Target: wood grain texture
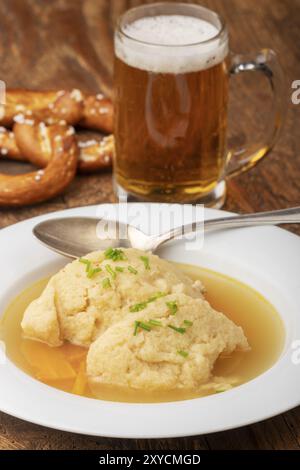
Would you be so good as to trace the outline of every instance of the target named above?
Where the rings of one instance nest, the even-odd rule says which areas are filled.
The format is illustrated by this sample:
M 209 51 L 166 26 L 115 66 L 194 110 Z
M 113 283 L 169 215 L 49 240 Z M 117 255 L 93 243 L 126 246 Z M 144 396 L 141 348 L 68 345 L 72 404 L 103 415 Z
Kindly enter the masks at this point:
M 36 89 L 79 87 L 87 91 L 112 94 L 112 84 L 113 26 L 118 15 L 129 7 L 148 2 L 139 0 L 26 0 L 0 0 L 0 79 L 4 80 L 8 87 L 25 87 Z M 221 13 L 228 22 L 231 38 L 231 47 L 234 52 L 252 52 L 264 47 L 271 47 L 277 51 L 286 74 L 287 120 L 283 134 L 275 149 L 254 169 L 229 181 L 226 209 L 241 212 L 247 212 L 280 208 L 298 205 L 300 201 L 300 141 L 299 137 L 300 107 L 291 103 L 291 82 L 300 78 L 300 0 L 202 0 L 198 2 Z M 157 440 L 118 440 L 80 436 L 48 429 L 19 420 L 4 414 L 0 414 L 0 449 L 181 449 L 300 449 L 300 408 L 264 422 L 236 430 L 205 436 L 181 439 Z M 248 76 L 234 79 L 231 86 L 231 136 L 233 141 L 245 142 L 248 135 L 253 142 L 262 126 L 269 109 L 264 82 L 259 83 L 259 78 Z M 17 210 L 0 210 L 0 228 L 39 214 L 71 207 L 113 201 L 111 174 L 77 176 L 65 194 L 50 202 Z M 15 173 L 29 170 L 25 165 L 0 161 L 0 171 Z M 300 235 L 300 227 L 291 229 Z

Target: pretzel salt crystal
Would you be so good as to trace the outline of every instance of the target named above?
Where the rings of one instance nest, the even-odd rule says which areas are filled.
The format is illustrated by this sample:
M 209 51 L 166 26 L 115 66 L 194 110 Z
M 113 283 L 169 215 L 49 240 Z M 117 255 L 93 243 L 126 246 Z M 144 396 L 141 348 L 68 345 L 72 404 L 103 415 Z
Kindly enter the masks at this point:
M 50 159 L 52 158 L 51 153 L 50 136 L 49 131 L 50 127 L 41 122 L 36 126 L 32 127 L 26 120 L 23 124 L 17 123 L 13 127 L 15 142 L 20 154 L 27 160 L 39 167 L 43 168 L 48 165 Z M 84 140 L 76 134 L 76 139 L 78 146 L 78 169 L 80 172 L 87 173 L 110 168 L 112 164 L 114 149 L 114 139 L 112 135 L 96 139 Z M 62 138 L 59 135 L 53 138 L 58 141 Z M 73 129 L 68 129 L 70 134 L 74 133 Z
M 8 175 L 0 174 L 0 206 L 5 207 L 14 207 L 28 205 L 44 201 L 49 199 L 59 194 L 68 186 L 75 176 L 77 166 L 78 148 L 75 137 L 70 131 L 70 127 L 55 125 L 48 128 L 51 145 L 51 157 L 49 163 L 45 169 L 25 174 L 17 175 Z M 34 135 L 36 131 L 36 125 L 31 125 L 31 131 Z M 19 124 L 19 126 L 28 126 L 28 124 Z M 59 135 L 60 139 L 56 139 Z

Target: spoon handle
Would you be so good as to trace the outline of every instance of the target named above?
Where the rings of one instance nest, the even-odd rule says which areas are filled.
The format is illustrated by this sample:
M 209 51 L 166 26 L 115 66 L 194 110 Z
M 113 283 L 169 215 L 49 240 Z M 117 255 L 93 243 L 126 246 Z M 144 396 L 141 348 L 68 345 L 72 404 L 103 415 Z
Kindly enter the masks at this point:
M 300 207 L 291 208 L 266 212 L 260 212 L 252 214 L 247 214 L 235 216 L 212 219 L 205 221 L 204 226 L 205 231 L 217 229 L 235 228 L 248 226 L 267 225 L 275 225 L 293 223 L 300 223 Z
M 252 214 L 248 214 L 211 219 L 200 222 L 196 222 L 179 227 L 167 232 L 156 238 L 156 248 L 165 242 L 181 236 L 183 234 L 187 234 L 204 228 L 204 232 L 209 232 L 215 230 L 227 229 L 244 227 L 266 225 L 275 225 L 291 223 L 300 223 L 300 207 L 295 207 L 286 209 L 264 212 L 260 212 Z

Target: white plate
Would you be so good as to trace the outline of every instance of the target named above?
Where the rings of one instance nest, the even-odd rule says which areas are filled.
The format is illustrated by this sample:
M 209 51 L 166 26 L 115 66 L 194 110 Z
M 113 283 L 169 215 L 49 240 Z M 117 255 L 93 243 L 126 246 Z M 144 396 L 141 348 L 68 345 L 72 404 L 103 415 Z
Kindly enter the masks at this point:
M 201 265 L 237 278 L 261 292 L 278 310 L 284 322 L 286 330 L 286 343 L 282 355 L 273 367 L 255 379 L 228 392 L 203 398 L 171 403 L 151 404 L 129 404 L 108 402 L 71 395 L 38 382 L 24 373 L 8 360 L 0 368 L 0 407 L 2 411 L 25 420 L 57 429 L 92 435 L 125 438 L 144 438 L 175 437 L 215 432 L 250 424 L 281 413 L 300 404 L 300 366 L 292 362 L 292 342 L 300 339 L 300 238 L 284 230 L 273 227 L 255 227 L 216 233 L 206 237 L 203 251 L 185 251 L 183 241 L 174 242 L 161 250 L 160 254 L 169 259 Z M 1 287 L 0 302 L 0 313 L 19 292 L 36 280 L 55 271 L 66 263 L 66 259 L 48 250 L 35 240 L 31 232 L 34 224 L 51 217 L 81 215 L 94 217 L 102 206 L 92 206 L 49 214 L 22 222 L 0 231 L 0 283 Z M 206 210 L 206 218 L 224 215 L 222 211 Z

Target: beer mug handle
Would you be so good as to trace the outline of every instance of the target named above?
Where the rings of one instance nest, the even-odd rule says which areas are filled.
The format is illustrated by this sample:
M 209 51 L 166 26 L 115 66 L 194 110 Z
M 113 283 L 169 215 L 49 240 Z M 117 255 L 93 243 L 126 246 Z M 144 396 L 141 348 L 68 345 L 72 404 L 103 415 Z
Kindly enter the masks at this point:
M 269 81 L 271 87 L 273 98 L 272 113 L 266 127 L 264 134 L 264 141 L 258 143 L 249 148 L 241 148 L 233 150 L 229 150 L 226 169 L 225 167 L 226 177 L 232 177 L 251 168 L 267 155 L 277 141 L 284 121 L 286 109 L 286 97 L 284 83 L 284 76 L 283 71 L 277 59 L 276 53 L 270 49 L 263 49 L 253 57 L 238 55 L 233 57 L 233 64 L 231 70 L 231 75 L 236 75 L 245 72 L 260 72 L 264 74 Z

